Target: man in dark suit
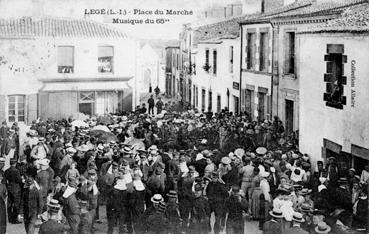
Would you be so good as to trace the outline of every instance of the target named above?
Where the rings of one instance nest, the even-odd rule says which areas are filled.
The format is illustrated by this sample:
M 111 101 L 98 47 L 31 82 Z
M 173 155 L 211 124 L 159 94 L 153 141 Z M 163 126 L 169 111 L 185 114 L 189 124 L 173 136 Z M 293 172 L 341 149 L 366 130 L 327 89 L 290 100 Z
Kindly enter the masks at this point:
M 48 221 L 44 222 L 40 227 L 39 232 L 39 234 L 51 234 L 49 233 L 56 234 L 64 234 L 64 233 L 67 229 L 64 225 L 58 222 L 59 215 L 60 205 L 50 205 L 48 211 L 50 216 L 49 217 Z
M 282 211 L 280 209 L 274 208 L 273 210 L 268 213 L 270 214 L 271 218 L 272 219 L 264 223 L 263 228 L 263 234 L 282 234 L 282 227 L 281 220 L 283 217 Z
M 6 181 L 8 193 L 8 203 L 7 207 L 8 213 L 8 218 L 10 223 L 19 223 L 17 220 L 20 208 L 21 195 L 22 179 L 19 170 L 15 167 L 16 165 L 16 160 L 11 158 L 10 163 L 10 168 L 7 169 L 4 174 Z
M 42 211 L 42 198 L 39 186 L 35 180 L 35 178 L 37 174 L 37 169 L 33 167 L 32 167 L 28 169 L 26 179 L 26 188 L 24 189 L 23 198 L 23 205 L 24 221 L 25 229 L 27 234 L 33 234 L 35 231 L 35 223 L 38 217 L 41 215 Z
M 4 139 L 6 139 L 8 135 L 9 129 L 7 125 L 7 123 L 8 122 L 4 121 L 3 120 L 2 125 L 0 128 L 0 156 L 4 156 L 5 153 L 3 145 Z
M 68 182 L 68 186 L 66 190 L 63 195 L 64 201 L 64 212 L 67 220 L 71 229 L 71 233 L 76 234 L 78 233 L 78 229 L 80 222 L 80 214 L 81 212 L 79 204 L 75 194 L 77 187 L 77 186 L 76 182 L 72 180 Z

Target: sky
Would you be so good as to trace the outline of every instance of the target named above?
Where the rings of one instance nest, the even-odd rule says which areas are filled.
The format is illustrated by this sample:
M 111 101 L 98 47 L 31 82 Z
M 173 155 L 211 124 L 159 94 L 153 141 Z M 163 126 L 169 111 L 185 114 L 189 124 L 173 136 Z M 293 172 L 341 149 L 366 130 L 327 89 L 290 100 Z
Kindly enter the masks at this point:
M 259 0 L 15 0 L 0 0 L 0 15 L 5 18 L 10 17 L 19 17 L 37 15 L 40 11 L 45 16 L 70 17 L 79 18 L 88 17 L 91 19 L 110 24 L 123 30 L 129 35 L 137 38 L 164 39 L 177 39 L 183 25 L 192 22 L 196 22 L 203 11 L 211 6 L 225 6 L 232 3 L 254 2 Z M 165 19 L 170 20 L 162 24 L 138 24 L 134 25 L 126 24 L 112 24 L 113 20 L 111 16 L 95 15 L 85 15 L 86 8 L 88 12 L 91 9 L 111 9 L 115 12 L 127 10 L 127 15 L 115 15 L 113 17 L 125 20 L 140 19 L 145 20 L 149 18 L 155 21 L 158 19 Z M 177 16 L 165 15 L 133 15 L 133 9 L 148 11 L 154 11 L 157 9 L 166 11 L 167 9 L 192 11 L 194 15 L 181 15 Z

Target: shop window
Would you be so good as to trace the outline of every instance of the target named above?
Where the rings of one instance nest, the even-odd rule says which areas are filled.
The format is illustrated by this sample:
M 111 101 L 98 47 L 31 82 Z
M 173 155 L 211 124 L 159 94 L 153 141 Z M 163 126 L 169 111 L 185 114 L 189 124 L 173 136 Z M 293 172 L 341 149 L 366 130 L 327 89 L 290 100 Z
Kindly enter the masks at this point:
M 11 122 L 24 122 L 25 120 L 25 96 L 23 95 L 10 95 L 12 96 L 8 96 L 8 121 Z
M 72 46 L 58 46 L 57 55 L 57 59 L 58 73 L 74 73 L 74 47 Z
M 208 94 L 208 110 L 211 111 L 212 111 L 212 91 L 209 91 Z
M 221 111 L 221 96 L 219 95 L 217 95 L 217 112 L 220 113 Z
M 206 93 L 205 89 L 202 89 L 202 106 L 201 107 L 203 113 L 205 110 L 205 99 Z
M 246 103 L 245 110 L 247 114 L 251 117 L 252 115 L 252 98 L 253 92 L 252 90 L 246 89 L 245 92 L 245 97 Z
M 344 96 L 344 86 L 347 82 L 347 78 L 344 75 L 344 65 L 347 61 L 347 56 L 343 55 L 344 51 L 344 45 L 338 44 L 328 44 L 327 47 L 327 54 L 323 57 L 326 62 L 326 72 L 324 75 L 324 82 L 326 82 L 326 91 L 324 94 L 323 99 L 326 103 L 327 106 L 339 109 L 343 109 L 343 106 L 346 105 L 346 96 Z
M 98 49 L 98 72 L 101 73 L 112 73 L 113 71 L 113 64 L 114 50 L 112 46 L 99 46 Z
M 285 74 L 295 74 L 295 32 L 287 32 L 286 35 L 286 41 L 285 46 L 286 44 L 285 55 Z

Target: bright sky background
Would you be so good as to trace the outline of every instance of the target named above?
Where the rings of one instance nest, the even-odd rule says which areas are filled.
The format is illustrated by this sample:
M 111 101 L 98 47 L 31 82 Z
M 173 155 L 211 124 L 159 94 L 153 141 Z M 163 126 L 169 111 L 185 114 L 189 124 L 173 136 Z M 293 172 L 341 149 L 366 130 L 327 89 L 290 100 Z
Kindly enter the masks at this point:
M 84 18 L 85 9 L 102 8 L 107 9 L 125 9 L 129 10 L 138 9 L 148 10 L 163 9 L 184 10 L 193 11 L 194 15 L 190 16 L 186 15 L 180 16 L 159 16 L 155 15 L 147 16 L 123 15 L 118 17 L 125 19 L 145 19 L 149 17 L 153 19 L 160 18 L 167 18 L 171 21 L 162 25 L 133 25 L 120 24 L 122 25 L 112 24 L 124 30 L 129 35 L 140 38 L 161 39 L 178 39 L 178 35 L 182 28 L 183 24 L 196 21 L 199 14 L 210 6 L 215 6 L 220 5 L 225 6 L 230 3 L 243 2 L 253 2 L 258 0 L 0 0 L 0 15 L 5 18 L 10 17 L 16 17 L 31 16 L 37 7 L 37 2 L 44 2 L 43 6 L 44 15 L 51 16 Z M 105 22 L 110 23 L 111 19 L 95 17 L 94 19 Z

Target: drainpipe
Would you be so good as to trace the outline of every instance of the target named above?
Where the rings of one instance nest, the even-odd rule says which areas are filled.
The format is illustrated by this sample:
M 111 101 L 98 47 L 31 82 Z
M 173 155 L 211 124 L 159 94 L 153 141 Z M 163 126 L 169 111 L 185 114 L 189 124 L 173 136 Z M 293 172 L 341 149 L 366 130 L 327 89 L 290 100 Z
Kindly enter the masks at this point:
M 240 69 L 239 67 L 240 72 L 239 79 L 240 79 L 239 84 L 240 82 L 239 88 L 240 86 L 239 95 L 239 105 L 238 103 L 239 109 L 239 113 L 241 113 L 242 97 L 242 68 L 243 52 L 243 28 L 241 23 L 240 25 L 240 35 L 241 39 L 240 56 Z
M 272 70 L 271 85 L 271 117 L 270 115 L 271 121 L 273 121 L 273 99 L 274 89 L 273 85 L 274 73 L 274 48 L 275 44 L 274 39 L 274 25 L 271 23 L 270 22 L 272 29 L 272 45 L 271 52 L 272 56 L 271 65 Z M 278 109 L 278 105 L 277 103 L 277 107 Z M 278 98 L 277 99 L 278 101 Z

